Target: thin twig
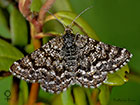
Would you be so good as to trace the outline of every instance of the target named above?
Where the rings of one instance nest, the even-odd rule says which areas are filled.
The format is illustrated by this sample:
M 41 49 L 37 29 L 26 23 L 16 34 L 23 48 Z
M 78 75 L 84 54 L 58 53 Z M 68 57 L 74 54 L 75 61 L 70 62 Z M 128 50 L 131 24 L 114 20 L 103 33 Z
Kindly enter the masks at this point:
M 44 22 L 44 20 L 46 16 L 46 14 L 52 5 L 55 1 L 56 0 L 46 0 L 46 1 L 42 7 L 41 8 L 38 16 L 34 17 L 32 17 L 32 14 L 35 14 L 33 13 L 31 13 L 30 9 L 31 1 L 33 0 L 26 0 L 23 5 L 23 1 L 21 0 L 19 2 L 19 9 L 23 15 L 27 20 L 33 24 L 36 29 L 36 32 L 39 33 L 42 31 L 42 27 Z
M 28 20 L 27 17 L 31 14 L 30 9 L 31 1 L 33 0 L 28 0 L 22 1 L 24 0 L 19 0 L 19 4 L 18 4 L 20 12 L 22 13 L 24 17 Z
M 35 39 L 39 39 L 43 38 L 47 36 L 54 36 L 52 37 L 57 36 L 61 36 L 59 34 L 47 33 L 40 33 L 36 35 L 35 34 Z
M 0 73 L 0 77 L 7 77 L 11 75 L 11 73 L 3 70 L 1 70 Z
M 31 14 L 30 9 L 30 7 L 32 0 L 26 0 L 24 4 L 24 13 L 25 17 L 29 16 Z
M 97 105 L 98 102 L 97 102 L 99 91 L 98 89 L 94 89 L 91 96 L 93 101 L 93 104 L 96 105 Z
M 36 33 L 37 31 L 38 33 L 42 31 L 42 27 L 43 25 L 39 23 L 39 21 L 37 19 L 38 16 L 34 17 L 33 18 L 32 14 L 35 14 L 31 12 L 30 9 L 31 1 L 33 0 L 27 0 L 24 2 L 21 0 L 20 0 L 18 6 L 19 4 L 19 9 L 20 11 L 23 15 L 29 22 L 33 24 L 36 29 Z
M 41 8 L 39 14 L 38 20 L 42 25 L 46 16 L 46 14 L 51 7 L 54 3 L 56 0 L 46 0 L 46 1 L 42 7 Z
M 138 83 L 140 83 L 140 74 L 139 73 L 131 72 L 132 73 L 128 73 L 127 76 L 128 77 L 130 81 L 134 81 Z

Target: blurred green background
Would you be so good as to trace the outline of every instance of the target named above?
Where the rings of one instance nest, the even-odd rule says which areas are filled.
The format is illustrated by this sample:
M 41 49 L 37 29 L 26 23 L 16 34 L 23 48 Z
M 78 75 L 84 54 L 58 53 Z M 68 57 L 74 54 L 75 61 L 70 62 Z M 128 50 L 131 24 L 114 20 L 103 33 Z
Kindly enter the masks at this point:
M 125 47 L 127 49 L 133 54 L 133 58 L 130 60 L 129 64 L 130 72 L 133 74 L 137 74 L 134 76 L 130 76 L 130 78 L 128 82 L 121 86 L 115 87 L 113 87 L 111 93 L 110 98 L 109 105 L 140 105 L 140 40 L 140 0 L 69 0 L 69 1 L 74 12 L 78 14 L 84 9 L 92 5 L 93 7 L 81 16 L 82 17 L 83 17 L 94 30 L 101 41 L 106 43 L 109 44 L 121 47 Z M 7 103 L 8 102 L 4 99 L 6 98 L 4 95 L 5 90 L 10 89 L 11 83 L 11 77 L 9 77 L 2 80 L 1 79 L 0 86 L 0 105 L 6 105 Z M 60 2 L 62 0 L 56 0 Z M 1 27 L 0 30 L 1 32 Z
M 133 56 L 129 63 L 130 72 L 135 72 L 138 76 L 140 78 L 140 28 L 140 0 L 70 0 L 70 1 L 74 10 L 77 14 L 82 10 L 92 5 L 94 7 L 93 8 L 82 15 L 82 16 L 88 23 L 93 28 L 100 39 L 102 41 L 109 44 L 127 48 L 133 55 Z M 113 87 L 111 94 L 109 105 L 140 105 L 140 79 L 134 77 L 132 81 L 131 78 L 129 81 L 122 86 L 117 87 Z

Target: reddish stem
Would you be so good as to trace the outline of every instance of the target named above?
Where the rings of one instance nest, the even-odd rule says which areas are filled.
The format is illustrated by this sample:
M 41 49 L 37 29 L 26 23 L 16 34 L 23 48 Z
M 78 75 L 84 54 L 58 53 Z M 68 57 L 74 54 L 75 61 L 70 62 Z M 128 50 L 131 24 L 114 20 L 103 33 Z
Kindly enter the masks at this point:
M 51 7 L 54 3 L 56 0 L 47 0 L 41 8 L 39 14 L 38 21 L 42 24 L 43 24 L 44 20 L 46 16 L 46 14 Z
M 18 4 L 20 12 L 24 15 L 23 16 L 27 18 L 30 14 L 31 14 L 30 9 L 30 5 L 32 0 L 26 0 L 24 4 L 23 5 L 23 1 L 19 1 L 19 4 Z M 27 20 L 28 20 L 29 19 L 27 19 Z
M 23 15 L 23 17 L 24 15 L 26 19 L 33 24 L 35 28 L 37 33 L 40 33 L 42 31 L 42 27 L 44 22 L 44 20 L 46 16 L 46 14 L 52 5 L 55 1 L 56 0 L 46 0 L 46 1 L 42 7 L 41 8 L 38 16 L 36 17 L 34 17 L 30 16 L 34 13 L 31 13 L 30 9 L 31 1 L 33 0 L 26 0 L 23 6 L 21 1 L 20 3 L 19 1 L 19 9 Z
M 33 83 L 35 84 L 32 84 L 30 93 L 28 101 L 28 104 L 26 105 L 34 105 L 38 96 L 39 84 L 37 83 Z

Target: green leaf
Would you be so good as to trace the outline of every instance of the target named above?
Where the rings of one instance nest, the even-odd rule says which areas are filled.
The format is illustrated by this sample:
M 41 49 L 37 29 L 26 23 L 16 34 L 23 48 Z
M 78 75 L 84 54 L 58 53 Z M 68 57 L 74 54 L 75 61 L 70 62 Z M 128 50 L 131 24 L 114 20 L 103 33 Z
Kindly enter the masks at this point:
M 31 41 L 31 44 L 29 44 L 24 48 L 26 52 L 30 54 L 31 53 L 35 50 L 34 47 L 33 43 Z
M 74 96 L 76 105 L 87 105 L 86 95 L 83 88 L 82 88 L 78 86 L 74 88 L 73 87 Z M 79 94 L 80 92 L 80 96 Z
M 27 82 L 26 82 L 22 80 L 20 82 L 20 87 L 19 100 L 18 105 L 23 105 L 27 103 L 28 97 L 28 87 Z
M 25 19 L 17 9 L 13 7 L 11 12 L 10 15 L 10 24 L 11 30 L 12 40 L 12 44 L 14 44 L 14 45 L 22 47 L 26 45 L 28 41 L 28 34 L 27 25 Z
M 23 57 L 23 54 L 17 49 L 5 41 L 1 39 L 0 40 L 0 70 L 3 70 L 8 71 L 10 66 L 11 66 L 12 63 L 22 57 Z
M 0 36 L 4 37 L 5 38 L 10 38 L 11 37 L 10 32 L 9 30 L 7 21 L 5 16 L 4 15 L 2 10 L 1 9 L 0 7 Z
M 56 96 L 51 102 L 51 105 L 63 105 L 62 99 L 61 98 L 61 94 L 57 95 Z
M 44 33 L 49 32 L 54 32 L 57 33 L 55 32 L 62 34 L 60 33 L 64 32 L 64 27 L 63 29 L 62 24 L 59 24 L 61 23 L 55 20 L 52 20 L 47 22 L 43 25 L 43 31 Z
M 113 74 L 109 74 L 108 77 L 107 81 L 103 84 L 106 84 L 112 86 L 117 86 L 122 85 L 129 80 L 125 77 L 127 71 L 127 73 L 129 73 L 129 69 L 127 65 L 121 68 L 121 69 L 114 73 Z
M 102 85 L 100 88 L 99 98 L 101 105 L 108 105 L 109 100 L 110 96 L 109 86 L 105 85 Z
M 31 7 L 30 7 L 32 12 L 39 12 L 42 5 L 42 1 L 40 0 L 32 0 Z
M 10 92 L 8 92 L 9 95 L 10 93 L 11 92 L 10 90 L 12 86 L 12 76 L 10 76 L 1 80 L 0 81 L 0 105 L 9 105 L 6 99 L 6 96 L 3 94 L 6 94 L 6 91 L 10 91 Z M 9 98 L 10 98 L 10 97 L 9 96 Z
M 70 1 L 68 0 L 56 0 L 54 4 L 53 5 L 53 9 L 56 11 L 72 11 L 72 6 L 71 8 Z
M 39 90 L 38 101 L 40 102 L 44 101 L 45 103 L 50 102 L 53 100 L 56 95 L 55 94 L 51 94 L 47 92 L 45 92 L 41 89 Z
M 73 103 L 73 99 L 71 93 L 71 88 L 68 88 L 66 91 L 61 94 L 62 103 L 64 103 L 61 105 L 76 105 Z

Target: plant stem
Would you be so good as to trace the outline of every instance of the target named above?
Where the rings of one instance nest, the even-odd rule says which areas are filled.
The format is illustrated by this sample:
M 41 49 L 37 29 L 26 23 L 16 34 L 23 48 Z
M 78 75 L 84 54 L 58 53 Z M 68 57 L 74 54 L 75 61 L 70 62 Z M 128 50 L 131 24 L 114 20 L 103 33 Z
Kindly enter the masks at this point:
M 37 83 L 33 83 L 31 87 L 30 96 L 29 94 L 28 104 L 26 105 L 34 105 L 38 96 L 39 84 Z
M 97 103 L 98 93 L 99 95 L 99 90 L 98 89 L 94 89 L 91 96 L 92 97 L 93 103 L 95 105 L 99 105 Z
M 4 70 L 1 70 L 0 73 L 0 77 L 7 77 L 11 75 L 11 73 Z
M 127 74 L 127 77 L 130 79 L 128 80 L 134 81 L 138 83 L 140 83 L 140 74 L 138 73 L 130 72 L 132 73 Z
M 32 0 L 28 0 L 22 1 L 24 0 L 19 0 L 19 4 L 18 4 L 20 12 L 21 12 L 24 17 L 26 17 L 27 21 L 29 19 L 27 17 L 31 14 L 30 9 L 30 5 Z
M 42 25 L 44 22 L 44 20 L 46 16 L 46 14 L 51 7 L 54 3 L 56 0 L 46 0 L 46 1 L 42 7 L 41 8 L 39 14 L 38 20 Z
M 43 38 L 47 36 L 59 36 L 59 34 L 47 33 L 40 33 L 36 35 L 35 38 L 35 39 L 39 39 Z

